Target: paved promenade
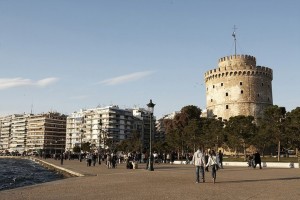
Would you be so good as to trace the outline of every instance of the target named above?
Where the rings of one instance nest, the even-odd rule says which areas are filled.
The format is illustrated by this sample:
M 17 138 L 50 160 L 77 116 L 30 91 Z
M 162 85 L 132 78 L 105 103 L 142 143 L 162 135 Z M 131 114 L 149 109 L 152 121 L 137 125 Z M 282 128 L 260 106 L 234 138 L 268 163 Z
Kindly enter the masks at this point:
M 195 178 L 194 167 L 190 165 L 181 165 L 159 164 L 154 165 L 155 171 L 147 171 L 144 164 L 139 165 L 139 169 L 133 170 L 126 169 L 124 164 L 118 165 L 116 169 L 107 169 L 105 164 L 87 167 L 85 162 L 80 162 L 77 160 L 65 160 L 63 166 L 60 165 L 60 161 L 48 159 L 45 161 L 85 175 L 82 177 L 72 177 L 57 181 L 3 191 L 0 192 L 0 200 L 57 200 L 61 199 L 66 200 L 86 200 L 84 199 L 103 200 L 115 199 L 130 200 L 140 199 L 143 200 L 161 200 L 168 199 L 172 200 L 215 199 L 229 200 L 238 199 L 283 199 L 285 200 L 300 199 L 300 169 L 283 169 L 265 168 L 261 170 L 244 167 L 228 167 L 217 172 L 217 182 L 213 185 L 210 173 L 206 173 L 206 183 L 195 184 Z

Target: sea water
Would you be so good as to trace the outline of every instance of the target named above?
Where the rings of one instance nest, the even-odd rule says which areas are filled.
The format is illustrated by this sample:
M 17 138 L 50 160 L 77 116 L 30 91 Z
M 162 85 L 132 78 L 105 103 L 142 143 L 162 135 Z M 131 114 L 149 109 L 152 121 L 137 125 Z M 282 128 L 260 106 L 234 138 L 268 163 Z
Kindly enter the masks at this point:
M 52 171 L 49 171 L 33 161 L 25 159 L 0 158 L 0 191 L 14 188 L 37 184 L 37 183 L 41 183 L 46 182 L 62 179 L 64 177 L 60 174 Z

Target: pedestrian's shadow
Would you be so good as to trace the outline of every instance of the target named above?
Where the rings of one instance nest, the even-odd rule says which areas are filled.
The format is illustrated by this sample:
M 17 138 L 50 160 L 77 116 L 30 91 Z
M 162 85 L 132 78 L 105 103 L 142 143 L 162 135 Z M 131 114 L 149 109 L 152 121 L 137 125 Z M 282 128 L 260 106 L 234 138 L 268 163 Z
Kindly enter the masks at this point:
M 286 177 L 284 178 L 265 179 L 256 179 L 240 180 L 236 180 L 222 181 L 222 183 L 226 182 L 227 183 L 236 183 L 251 182 L 262 182 L 267 181 L 265 182 L 270 181 L 281 181 L 296 180 L 300 180 L 300 177 Z
M 179 165 L 163 165 L 159 166 L 154 166 L 155 168 L 156 169 L 161 171 L 166 170 L 173 170 L 171 169 L 178 170 L 184 170 L 189 169 L 193 167 L 192 165 L 183 165 L 185 166 Z

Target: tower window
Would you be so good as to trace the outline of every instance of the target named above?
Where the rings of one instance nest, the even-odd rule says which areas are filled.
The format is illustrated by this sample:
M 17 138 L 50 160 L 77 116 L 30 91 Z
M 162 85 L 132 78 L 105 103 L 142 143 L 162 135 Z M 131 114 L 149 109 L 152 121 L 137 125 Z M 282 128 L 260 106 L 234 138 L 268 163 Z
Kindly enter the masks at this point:
M 211 102 L 213 102 L 213 99 L 211 99 Z
M 257 94 L 258 97 L 261 95 Z
M 223 86 L 223 83 L 221 83 L 221 86 Z
M 270 98 L 268 96 L 268 101 L 270 101 Z
M 243 90 L 241 90 L 241 94 L 243 94 Z
M 228 93 L 226 93 L 226 96 L 228 96 Z
M 260 84 L 263 86 L 264 86 L 264 83 Z
M 208 92 L 208 87 L 207 90 Z
M 213 85 L 213 88 L 215 88 L 215 85 Z
M 243 85 L 242 81 L 241 83 L 240 81 L 240 85 Z
M 229 109 L 229 107 L 230 106 L 226 105 L 226 109 Z

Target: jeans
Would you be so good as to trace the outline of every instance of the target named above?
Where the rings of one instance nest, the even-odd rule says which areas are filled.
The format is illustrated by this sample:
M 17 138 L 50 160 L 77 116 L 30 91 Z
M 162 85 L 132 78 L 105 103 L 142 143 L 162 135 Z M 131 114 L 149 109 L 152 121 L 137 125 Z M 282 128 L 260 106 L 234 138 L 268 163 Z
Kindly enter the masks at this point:
M 203 180 L 204 181 L 205 180 L 204 175 L 204 167 L 202 166 L 196 166 L 196 182 L 200 182 L 200 172 Z
M 217 165 L 215 164 L 211 166 L 211 170 L 213 170 L 211 172 L 213 180 L 214 179 L 216 179 L 216 169 Z

